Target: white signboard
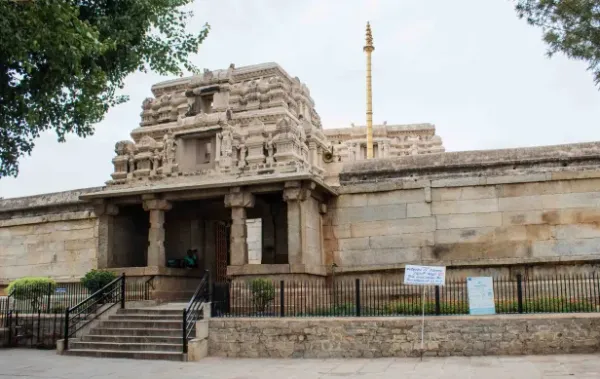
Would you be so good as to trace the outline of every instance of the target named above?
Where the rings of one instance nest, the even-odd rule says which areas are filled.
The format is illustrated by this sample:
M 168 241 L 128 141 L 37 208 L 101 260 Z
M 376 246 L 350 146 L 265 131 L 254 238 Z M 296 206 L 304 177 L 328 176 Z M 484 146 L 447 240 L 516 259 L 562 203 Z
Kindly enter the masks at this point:
M 469 277 L 467 280 L 467 285 L 468 295 L 470 314 L 475 315 L 495 314 L 495 309 L 493 285 L 492 277 Z
M 441 266 L 426 266 L 410 265 L 406 265 L 405 270 L 404 280 L 404 284 L 419 285 L 428 285 L 443 286 L 445 283 L 445 267 Z

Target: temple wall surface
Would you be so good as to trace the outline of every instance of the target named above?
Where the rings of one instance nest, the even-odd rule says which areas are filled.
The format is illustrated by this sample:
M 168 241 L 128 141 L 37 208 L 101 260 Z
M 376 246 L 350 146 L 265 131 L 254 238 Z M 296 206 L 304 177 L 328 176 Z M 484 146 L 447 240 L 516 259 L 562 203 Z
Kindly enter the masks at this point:
M 89 190 L 77 190 L 73 191 L 14 199 L 0 200 L 0 287 L 7 285 L 11 280 L 26 276 L 48 276 L 60 282 L 76 281 L 89 270 L 97 267 L 98 225 L 92 207 L 78 201 L 79 195 Z
M 336 262 L 342 272 L 396 268 L 407 263 L 421 263 L 460 267 L 488 267 L 521 264 L 560 263 L 564 264 L 587 263 L 593 264 L 600 259 L 600 174 L 597 155 L 598 143 L 484 152 L 449 153 L 390 160 L 376 160 L 345 167 L 340 178 L 339 196 L 331 202 L 324 228 L 326 257 L 328 263 Z

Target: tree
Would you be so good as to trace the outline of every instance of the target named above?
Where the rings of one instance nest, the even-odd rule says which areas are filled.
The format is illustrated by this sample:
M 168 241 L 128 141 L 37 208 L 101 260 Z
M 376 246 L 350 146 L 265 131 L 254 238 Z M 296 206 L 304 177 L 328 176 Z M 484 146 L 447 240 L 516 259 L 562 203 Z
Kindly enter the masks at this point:
M 126 96 L 117 94 L 127 75 L 139 70 L 145 72 L 152 70 L 160 74 L 182 75 L 184 69 L 196 72 L 196 67 L 188 61 L 190 54 L 195 53 L 207 35 L 210 27 L 206 23 L 197 35 L 186 32 L 186 24 L 193 14 L 182 8 L 194 0 L 1 0 L 0 5 L 0 115 L 0 176 L 18 176 L 18 161 L 21 156 L 31 153 L 35 140 L 42 131 L 53 129 L 62 143 L 69 132 L 84 137 L 94 134 L 94 124 L 102 120 L 108 109 L 127 100 Z
M 543 34 L 543 40 L 549 45 L 548 53 L 550 57 L 560 51 L 570 58 L 584 61 L 588 64 L 588 68 L 593 74 L 595 84 L 600 86 L 600 0 L 517 0 L 516 9 L 520 18 L 525 18 L 529 24 L 541 27 Z

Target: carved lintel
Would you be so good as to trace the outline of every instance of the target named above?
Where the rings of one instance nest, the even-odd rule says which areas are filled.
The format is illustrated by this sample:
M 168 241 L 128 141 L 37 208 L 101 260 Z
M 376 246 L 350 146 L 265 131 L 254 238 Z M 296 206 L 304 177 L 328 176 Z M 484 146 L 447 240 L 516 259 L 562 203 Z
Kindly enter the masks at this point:
M 172 204 L 168 201 L 163 199 L 149 199 L 143 201 L 143 207 L 145 211 L 156 210 L 168 211 L 172 208 Z
M 287 202 L 290 201 L 304 201 L 310 197 L 311 190 L 304 188 L 286 188 L 283 192 L 283 200 Z
M 249 192 L 233 192 L 226 195 L 224 199 L 225 207 L 230 208 L 236 207 L 249 208 L 254 207 L 255 202 L 255 198 L 253 194 Z

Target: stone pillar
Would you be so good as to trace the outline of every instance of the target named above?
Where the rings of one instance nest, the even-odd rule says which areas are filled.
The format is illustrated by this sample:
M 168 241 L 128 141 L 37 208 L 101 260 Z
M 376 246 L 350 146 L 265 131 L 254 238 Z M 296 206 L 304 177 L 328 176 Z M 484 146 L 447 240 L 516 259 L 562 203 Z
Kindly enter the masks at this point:
M 146 199 L 143 204 L 145 210 L 149 212 L 150 227 L 149 232 L 149 239 L 147 259 L 147 266 L 152 267 L 152 266 L 165 267 L 166 265 L 166 255 L 164 243 L 165 239 L 165 231 L 164 226 L 165 216 L 165 212 L 171 209 L 171 205 L 168 201 L 160 199 Z
M 317 147 L 317 146 L 316 142 L 312 141 L 310 142 L 309 143 L 309 161 L 312 166 L 318 166 Z
M 254 206 L 255 200 L 254 196 L 248 192 L 244 192 L 239 188 L 233 188 L 230 193 L 225 196 L 225 207 L 231 208 L 232 222 L 230 233 L 230 265 L 235 266 L 248 264 L 247 228 L 246 223 L 247 215 L 246 208 L 250 208 Z
M 303 202 L 310 197 L 310 189 L 302 187 L 301 182 L 286 182 L 283 194 L 283 198 L 287 203 L 288 253 L 288 260 L 289 264 L 303 264 L 303 250 L 306 244 L 305 239 L 303 220 L 304 209 Z
M 99 269 L 103 269 L 113 267 L 114 260 L 113 255 L 114 250 L 112 247 L 114 240 L 114 218 L 118 213 L 118 207 L 112 204 L 108 204 L 102 201 L 94 204 L 94 212 L 98 219 L 98 244 L 97 267 Z

